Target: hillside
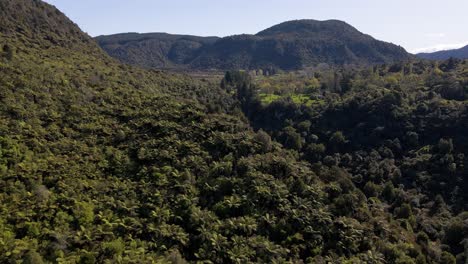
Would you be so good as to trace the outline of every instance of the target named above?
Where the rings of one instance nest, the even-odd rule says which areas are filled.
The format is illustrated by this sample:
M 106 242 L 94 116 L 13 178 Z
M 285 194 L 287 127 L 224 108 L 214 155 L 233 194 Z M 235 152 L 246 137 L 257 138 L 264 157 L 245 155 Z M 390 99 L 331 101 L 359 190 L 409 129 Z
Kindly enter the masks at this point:
M 0 208 L 0 263 L 402 263 L 462 263 L 465 256 L 462 240 L 467 236 L 466 223 L 466 146 L 466 62 L 457 61 L 424 67 L 415 64 L 372 67 L 346 79 L 347 73 L 312 73 L 319 81 L 323 103 L 313 107 L 277 102 L 264 107 L 256 99 L 256 87 L 245 73 L 228 73 L 221 83 L 121 64 L 108 56 L 84 33 L 58 10 L 39 0 L 0 0 L 0 17 L 4 26 L 0 28 Z M 344 80 L 325 81 L 328 76 L 339 76 Z M 332 84 L 343 86 L 340 95 Z
M 129 33 L 124 34 L 119 34 L 108 36 L 102 36 L 96 37 L 96 40 L 103 49 L 107 51 L 109 55 L 129 64 L 138 65 L 148 68 L 172 68 L 181 67 L 191 61 L 197 56 L 200 49 L 204 46 L 214 43 L 218 38 L 214 37 L 201 37 L 182 35 L 173 35 L 162 33 L 151 33 L 147 34 Z
M 467 59 L 468 59 L 468 45 L 459 49 L 447 50 L 439 51 L 431 53 L 422 53 L 416 54 L 417 57 L 425 59 L 438 60 L 445 60 L 450 58 Z
M 178 67 L 199 70 L 215 69 L 219 70 L 242 69 L 277 68 L 287 70 L 297 69 L 324 63 L 332 65 L 363 65 L 385 63 L 409 59 L 411 56 L 402 48 L 392 44 L 376 40 L 370 36 L 362 33 L 346 23 L 335 20 L 322 21 L 310 20 L 298 20 L 283 23 L 262 31 L 255 35 L 239 35 L 222 38 L 201 38 L 163 34 L 134 34 L 103 36 L 96 38 L 99 44 L 112 56 L 126 63 L 152 68 L 169 67 Z M 121 36 L 125 36 L 126 41 L 121 41 Z
M 315 72 L 311 71 L 292 72 L 271 76 L 256 76 L 249 86 L 242 81 L 244 73 L 228 72 L 221 85 L 229 91 L 234 89 L 244 111 L 252 126 L 268 133 L 273 139 L 289 149 L 294 149 L 320 173 L 338 167 L 348 173 L 351 188 L 357 188 L 365 194 L 369 207 L 385 206 L 380 210 L 390 212 L 392 220 L 398 222 L 410 232 L 416 234 L 416 240 L 421 247 L 424 258 L 418 257 L 414 263 L 465 263 L 468 259 L 467 253 L 468 193 L 464 190 L 468 190 L 468 138 L 466 132 L 468 128 L 468 60 L 451 59 L 447 61 L 435 62 L 420 61 L 379 66 L 364 70 L 354 69 L 344 69 Z M 360 199 L 353 195 L 341 194 L 332 199 L 336 215 L 356 215 L 356 202 Z M 396 255 L 385 254 L 385 263 L 406 263 Z M 338 173 L 328 180 L 334 182 L 343 176 Z M 430 257 L 437 252 L 442 254 L 435 258 Z M 330 175 L 321 178 L 325 183 Z M 344 193 L 347 187 L 340 185 Z M 404 251 L 402 244 L 396 247 Z M 394 230 L 387 226 L 383 230 Z M 440 250 L 436 245 L 441 242 Z M 334 188 L 330 182 L 329 189 Z

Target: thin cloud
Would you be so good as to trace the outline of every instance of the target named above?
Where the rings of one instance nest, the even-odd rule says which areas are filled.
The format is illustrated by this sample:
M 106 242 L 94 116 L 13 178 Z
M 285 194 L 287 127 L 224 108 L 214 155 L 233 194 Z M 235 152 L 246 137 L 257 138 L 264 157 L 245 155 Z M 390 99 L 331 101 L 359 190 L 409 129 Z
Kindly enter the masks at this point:
M 434 38 L 442 38 L 446 36 L 446 34 L 444 33 L 429 33 L 424 35 L 427 37 Z
M 442 44 L 438 44 L 433 46 L 415 49 L 414 48 L 411 52 L 415 54 L 419 53 L 430 52 L 434 52 L 444 50 L 457 49 L 465 46 L 468 45 L 468 41 L 467 41 L 460 43 Z

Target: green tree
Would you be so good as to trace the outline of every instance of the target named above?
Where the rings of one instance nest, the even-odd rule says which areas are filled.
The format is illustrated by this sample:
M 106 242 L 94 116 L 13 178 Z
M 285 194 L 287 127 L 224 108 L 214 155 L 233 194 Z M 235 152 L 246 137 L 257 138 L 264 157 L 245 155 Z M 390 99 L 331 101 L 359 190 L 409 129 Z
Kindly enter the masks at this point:
M 440 258 L 440 263 L 449 264 L 455 264 L 456 262 L 456 258 L 450 253 L 446 251 L 443 251 Z
M 27 252 L 23 259 L 23 263 L 26 264 L 40 264 L 45 263 L 41 255 L 38 253 L 34 251 L 31 251 Z
M 94 219 L 94 205 L 90 203 L 82 201 L 83 202 L 78 202 L 76 203 L 73 211 L 74 213 L 75 218 L 79 224 L 84 226 L 92 223 Z
M 293 127 L 289 126 L 283 130 L 283 140 L 285 147 L 292 149 L 299 150 L 302 148 L 302 138 L 299 133 L 297 133 L 295 129 Z
M 439 141 L 437 146 L 440 153 L 443 154 L 447 154 L 452 152 L 453 150 L 453 144 L 452 139 L 445 139 L 441 138 Z
M 261 144 L 263 153 L 264 152 L 268 152 L 271 151 L 272 147 L 272 141 L 270 135 L 261 129 L 256 133 L 255 138 L 255 140 Z
M 14 56 L 14 50 L 10 45 L 6 44 L 3 46 L 3 50 L 5 58 L 9 61 L 13 60 Z

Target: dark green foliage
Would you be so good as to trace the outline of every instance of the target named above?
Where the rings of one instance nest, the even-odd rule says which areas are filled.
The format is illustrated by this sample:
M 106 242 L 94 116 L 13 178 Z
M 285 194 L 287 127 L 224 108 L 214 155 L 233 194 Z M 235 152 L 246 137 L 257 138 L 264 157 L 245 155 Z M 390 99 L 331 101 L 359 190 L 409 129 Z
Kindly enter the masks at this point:
M 453 146 L 452 139 L 440 139 L 438 144 L 437 147 L 440 154 L 448 154 L 452 152 L 453 150 Z
M 382 194 L 383 198 L 387 200 L 389 202 L 393 202 L 396 196 L 395 189 L 392 183 L 390 181 L 386 183 L 383 189 Z
M 445 233 L 443 239 L 443 243 L 449 246 L 453 254 L 457 255 L 464 252 L 465 248 L 466 239 L 468 235 L 468 229 L 466 221 L 468 218 L 465 213 L 465 216 L 461 215 L 450 220 L 450 221 L 444 230 Z
M 5 44 L 3 47 L 3 55 L 6 59 L 6 60 L 10 61 L 12 60 L 14 56 L 14 52 L 13 47 L 12 49 L 9 45 Z
M 105 36 L 99 36 L 95 39 L 101 47 L 112 56 L 126 63 L 142 66 L 146 68 L 187 68 L 184 65 L 196 58 L 202 48 L 215 42 L 220 38 L 214 37 L 202 37 L 183 35 L 172 35 L 164 33 L 151 33 L 147 34 L 129 33 L 120 34 Z
M 322 63 L 333 65 L 353 65 L 384 63 L 410 59 L 411 55 L 402 48 L 395 45 L 377 40 L 360 32 L 344 22 L 335 20 L 322 21 L 310 20 L 298 20 L 283 23 L 262 31 L 255 35 L 239 35 L 222 38 L 173 35 L 161 33 L 141 34 L 131 33 L 97 37 L 96 39 L 103 49 L 123 62 L 153 68 L 176 68 L 201 70 L 262 69 L 262 73 L 268 75 L 274 74 L 278 68 L 287 70 L 304 68 Z M 349 89 L 349 80 L 347 76 L 340 81 L 340 89 L 344 92 Z
M 23 259 L 23 263 L 28 264 L 40 264 L 44 263 L 43 259 L 42 259 L 41 255 L 36 252 L 31 251 L 27 253 Z
M 444 251 L 445 252 L 442 252 L 440 260 L 440 263 L 454 264 L 456 263 L 456 259 L 453 255 L 448 252 Z
M 380 189 L 378 185 L 374 184 L 374 183 L 369 181 L 369 182 L 366 183 L 363 190 L 367 197 L 378 197 L 379 195 Z M 391 194 L 386 193 L 386 196 L 391 196 Z M 387 191 L 388 193 L 388 190 Z
M 272 148 L 272 141 L 270 135 L 264 131 L 260 129 L 257 133 L 255 137 L 255 139 L 259 144 L 260 142 L 263 152 L 270 152 Z
M 468 121 L 468 109 L 465 95 L 451 96 L 446 92 L 451 83 L 466 83 L 467 61 L 451 60 L 440 64 L 416 62 L 357 70 L 342 69 L 340 75 L 349 76 L 347 92 L 336 90 L 332 85 L 337 79 L 335 70 L 326 70 L 315 73 L 304 71 L 259 79 L 260 92 L 303 93 L 297 86 L 278 88 L 276 84 L 287 85 L 282 79 L 293 79 L 295 83 L 307 83 L 310 76 L 322 84 L 322 88 L 313 92 L 314 97 L 321 97 L 324 103 L 314 104 L 295 102 L 282 98 L 270 102 L 262 101 L 262 105 L 248 115 L 252 125 L 269 133 L 273 140 L 278 141 L 288 148 L 296 150 L 299 157 L 311 163 L 319 175 L 329 167 L 342 169 L 334 172 L 337 176 L 330 178 L 330 174 L 320 178 L 329 183 L 327 187 L 328 199 L 332 202 L 331 210 L 334 215 L 368 220 L 370 211 L 363 205 L 384 207 L 392 224 L 396 224 L 414 237 L 415 245 L 405 249 L 399 249 L 400 245 L 383 252 L 390 262 L 426 263 L 439 260 L 441 256 L 433 253 L 442 249 L 459 258 L 465 258 L 461 238 L 466 235 L 459 222 L 467 212 L 467 195 L 459 190 L 467 188 L 466 169 L 468 149 L 466 132 Z M 459 214 L 456 221 L 450 219 Z M 334 77 L 327 81 L 326 75 Z M 424 254 L 432 254 L 428 259 Z M 338 173 L 344 169 L 347 173 Z
M 291 98 L 265 105 L 259 102 L 256 83 L 247 73 L 230 72 L 222 83 L 175 74 L 144 70 L 116 63 L 101 52 L 91 40 L 54 8 L 37 0 L 1 1 L 0 47 L 8 46 L 15 52 L 12 60 L 0 59 L 0 188 L 0 263 L 11 263 L 313 263 L 434 263 L 466 258 L 462 243 L 467 236 L 466 191 L 466 109 L 463 101 L 441 99 L 438 87 L 417 87 L 414 91 L 404 88 L 405 78 L 386 86 L 385 81 L 388 74 L 387 67 L 349 75 L 345 92 L 332 85 L 348 74 L 324 71 L 313 75 L 315 86 L 327 76 L 337 77 L 326 80 L 333 91 L 322 91 L 323 104 L 301 106 Z M 420 80 L 436 66 L 414 64 L 393 69 L 421 73 L 412 77 L 418 85 L 429 83 Z M 465 63 L 454 61 L 448 74 L 463 82 Z
M 400 206 L 402 207 L 396 208 L 395 213 L 396 216 L 400 218 L 404 218 L 408 219 L 409 218 L 413 215 L 411 207 L 409 204 L 408 204 L 405 203 Z

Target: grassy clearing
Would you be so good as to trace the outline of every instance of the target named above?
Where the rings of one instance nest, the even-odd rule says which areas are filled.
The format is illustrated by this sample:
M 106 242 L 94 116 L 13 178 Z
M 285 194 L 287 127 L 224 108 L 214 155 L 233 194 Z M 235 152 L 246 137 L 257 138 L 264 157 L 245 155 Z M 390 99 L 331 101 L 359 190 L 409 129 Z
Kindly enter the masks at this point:
M 268 94 L 263 93 L 259 94 L 260 99 L 263 104 L 269 104 L 273 102 L 274 101 L 278 100 L 283 97 L 282 96 L 273 94 Z
M 295 104 L 308 106 L 317 105 L 323 104 L 324 101 L 320 99 L 313 99 L 309 96 L 311 95 L 303 94 L 298 94 L 278 95 L 274 94 L 260 93 L 259 96 L 262 103 L 266 105 L 278 100 L 282 98 L 291 98 L 291 99 Z

